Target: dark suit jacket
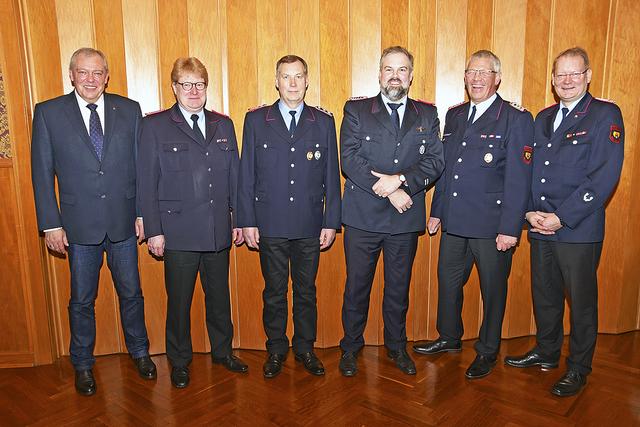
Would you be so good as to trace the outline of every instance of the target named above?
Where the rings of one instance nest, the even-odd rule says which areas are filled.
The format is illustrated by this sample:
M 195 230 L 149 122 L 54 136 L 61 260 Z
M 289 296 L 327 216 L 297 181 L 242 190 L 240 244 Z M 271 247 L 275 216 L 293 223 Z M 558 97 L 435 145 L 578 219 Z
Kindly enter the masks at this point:
M 135 158 L 137 137 L 141 118 L 140 108 L 138 102 L 113 94 L 104 94 L 105 110 L 103 159 L 99 161 L 82 118 L 74 92 L 37 104 L 34 111 L 32 142 L 32 178 L 39 230 L 63 227 L 70 243 L 85 244 L 98 244 L 107 236 L 113 241 L 121 241 L 135 234 L 134 224 L 136 215 L 136 163 Z M 60 201 L 59 210 L 54 189 L 54 176 L 57 176 Z
M 543 110 L 537 115 L 535 123 L 535 141 L 530 209 L 556 213 L 564 226 L 554 234 L 545 236 L 538 233 L 529 233 L 530 238 L 575 243 L 588 243 L 599 242 L 604 239 L 605 217 L 605 204 L 613 192 L 620 177 L 624 154 L 624 125 L 619 107 L 611 102 L 596 99 L 588 92 L 562 122 L 558 129 L 553 133 L 553 123 L 560 106 L 556 104 Z
M 498 95 L 489 108 L 472 125 L 466 125 L 470 106 L 469 101 L 451 108 L 447 112 L 443 137 L 446 167 L 442 177 L 437 181 L 430 216 L 440 218 L 443 231 L 463 237 L 495 239 L 498 233 L 520 238 L 529 196 L 531 181 L 531 159 L 533 148 L 533 119 L 531 114 L 520 107 L 516 108 Z
M 322 228 L 340 229 L 340 184 L 335 123 L 331 115 L 305 104 L 293 136 L 291 137 L 280 112 L 277 100 L 273 105 L 262 107 L 247 113 L 244 124 L 239 193 L 238 226 L 243 227 L 258 227 L 261 236 L 294 239 L 318 237 Z
M 230 118 L 221 114 L 205 110 L 206 131 L 204 144 L 198 142 L 192 128 L 186 121 L 177 103 L 170 109 L 144 117 L 138 155 L 139 201 L 144 221 L 146 237 L 164 235 L 166 249 L 190 251 L 218 251 L 228 248 L 231 244 L 232 213 L 235 209 L 237 193 L 238 154 L 234 126 Z
M 444 167 L 442 144 L 439 138 L 439 122 L 436 109 L 433 105 L 408 99 L 400 132 L 396 134 L 390 115 L 382 103 L 382 97 L 376 97 L 349 101 L 345 104 L 343 121 L 340 132 L 342 170 L 346 177 L 342 214 L 342 223 L 366 231 L 395 234 L 425 230 L 425 195 L 427 187 L 439 177 Z M 400 186 L 413 198 L 413 206 L 401 215 L 386 198 L 379 197 L 371 190 L 378 178 L 371 174 L 372 170 L 386 174 L 404 174 L 407 186 Z

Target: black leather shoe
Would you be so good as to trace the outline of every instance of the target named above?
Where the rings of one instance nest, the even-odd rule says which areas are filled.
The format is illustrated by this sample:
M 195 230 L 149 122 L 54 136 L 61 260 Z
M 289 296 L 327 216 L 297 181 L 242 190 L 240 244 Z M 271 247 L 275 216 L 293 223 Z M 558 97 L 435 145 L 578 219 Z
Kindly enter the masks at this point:
M 212 358 L 214 363 L 223 365 L 226 369 L 232 372 L 240 373 L 244 373 L 248 372 L 248 366 L 239 358 L 231 354 L 221 358 Z
M 322 363 L 315 354 L 314 352 L 307 352 L 295 355 L 295 360 L 303 363 L 306 370 L 310 373 L 317 376 L 321 376 L 325 374 L 324 367 Z
M 476 379 L 484 377 L 491 373 L 492 370 L 496 363 L 496 357 L 494 356 L 477 355 L 476 357 L 465 373 L 465 376 L 469 379 Z
M 554 384 L 551 389 L 551 393 L 557 396 L 564 397 L 572 396 L 577 394 L 587 383 L 587 379 L 585 375 L 583 375 L 576 371 L 572 370 L 568 370 L 563 377 Z
M 286 357 L 284 354 L 270 353 L 267 360 L 263 366 L 263 373 L 265 378 L 273 378 L 278 375 L 281 371 L 283 362 L 285 361 Z
M 77 392 L 82 395 L 86 396 L 90 396 L 96 393 L 97 386 L 93 375 L 92 370 L 76 370 L 75 373 L 75 387 Z
M 157 375 L 156 367 L 149 355 L 134 359 L 133 360 L 135 365 L 140 376 L 145 379 L 156 379 Z
M 187 367 L 172 367 L 171 377 L 171 381 L 173 385 L 177 388 L 186 388 L 189 383 L 189 371 Z
M 352 377 L 356 375 L 357 371 L 357 357 L 356 353 L 352 352 L 343 352 L 339 364 L 339 368 L 343 376 L 348 377 Z
M 504 363 L 510 366 L 520 368 L 527 368 L 537 366 L 539 366 L 543 369 L 552 369 L 558 367 L 558 361 L 551 360 L 546 358 L 538 353 L 531 351 L 523 355 L 517 356 L 505 356 Z
M 410 357 L 405 348 L 395 351 L 388 350 L 388 357 L 392 359 L 395 363 L 398 368 L 404 373 L 408 375 L 416 375 L 416 367 L 414 361 Z
M 457 341 L 448 341 L 440 339 L 434 341 L 430 341 L 423 344 L 417 344 L 413 345 L 413 350 L 418 353 L 423 354 L 434 354 L 442 352 L 460 352 L 462 347 L 461 342 Z

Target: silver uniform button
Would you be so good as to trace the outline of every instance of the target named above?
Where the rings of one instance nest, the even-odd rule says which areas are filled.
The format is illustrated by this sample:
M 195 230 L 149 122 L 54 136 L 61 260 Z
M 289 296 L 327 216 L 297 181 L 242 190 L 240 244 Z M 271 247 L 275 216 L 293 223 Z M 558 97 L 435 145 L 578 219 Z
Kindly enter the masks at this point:
M 370 136 L 366 136 L 365 139 L 366 141 L 370 141 Z
M 456 180 L 460 177 L 457 175 L 458 174 L 454 175 L 454 179 Z
M 457 192 L 454 192 L 453 195 L 455 197 L 457 197 Z
M 548 160 L 544 162 L 545 165 L 549 165 L 550 163 Z
M 458 158 L 457 160 L 459 163 L 462 162 L 462 158 Z
M 293 199 L 295 198 L 291 197 L 288 199 L 293 202 L 295 200 Z
M 210 204 L 213 204 L 214 201 L 212 200 L 210 200 Z
M 209 154 L 209 152 L 206 152 L 205 155 L 208 156 Z
M 496 202 L 497 204 L 501 204 L 501 200 L 498 199 Z
M 548 148 L 551 148 L 552 146 L 551 142 L 550 144 L 549 142 L 547 145 Z
M 295 147 L 291 147 L 291 151 L 294 152 L 295 152 Z
M 318 148 L 319 146 L 319 144 L 316 144 L 315 147 Z
M 463 141 L 462 144 L 462 146 L 466 146 L 466 142 Z
M 207 170 L 210 172 L 211 170 L 210 166 Z
M 212 184 L 210 182 L 209 187 L 210 188 L 212 188 Z
M 575 145 L 579 142 L 577 140 L 573 140 L 572 143 L 574 145 Z
M 173 151 L 176 152 L 178 151 L 176 147 L 173 147 Z
M 489 144 L 489 148 L 493 148 L 493 144 Z
M 292 181 L 291 179 L 290 184 L 293 185 L 295 181 L 293 179 Z
M 540 199 L 541 200 L 543 201 L 547 199 L 546 198 L 545 196 L 541 196 Z
M 294 168 L 295 164 L 293 163 L 291 163 L 290 166 L 292 168 Z
M 546 179 L 545 178 L 541 178 L 540 182 L 543 183 L 547 182 L 546 181 Z
M 394 159 L 394 163 L 397 164 L 398 163 L 398 159 Z
M 266 148 L 268 147 L 267 144 L 264 144 L 263 147 Z
M 106 197 L 105 193 L 104 195 L 103 193 L 100 197 L 101 199 L 105 199 Z

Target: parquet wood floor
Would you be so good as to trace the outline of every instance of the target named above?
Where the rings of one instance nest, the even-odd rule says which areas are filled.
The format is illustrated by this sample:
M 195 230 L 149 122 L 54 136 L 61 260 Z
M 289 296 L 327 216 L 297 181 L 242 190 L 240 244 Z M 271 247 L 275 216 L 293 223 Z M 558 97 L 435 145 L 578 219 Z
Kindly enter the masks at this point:
M 535 368 L 523 370 L 512 368 L 499 363 L 492 374 L 483 379 L 471 381 L 465 379 L 464 372 L 475 356 L 472 341 L 465 342 L 462 353 L 422 356 L 412 353 L 419 372 L 413 378 L 403 374 L 387 359 L 384 347 L 365 347 L 359 358 L 359 372 L 355 378 L 343 378 L 338 371 L 340 349 L 317 350 L 328 373 L 323 377 L 314 377 L 308 374 L 290 353 L 282 373 L 273 380 L 265 380 L 262 375 L 262 366 L 266 353 L 258 351 L 236 351 L 250 366 L 249 374 L 234 374 L 211 362 L 208 355 L 196 354 L 191 367 L 191 383 L 186 389 L 178 390 L 170 385 L 168 364 L 165 355 L 154 356 L 159 375 L 157 381 L 147 381 L 138 377 L 127 355 L 100 356 L 94 369 L 98 384 L 98 393 L 91 397 L 78 396 L 73 387 L 74 374 L 67 357 L 51 365 L 29 368 L 0 370 L 0 426 L 25 425 L 47 426 L 70 425 L 105 425 L 116 426 L 171 425 L 254 426 L 273 425 L 296 426 L 397 426 L 629 426 L 640 426 L 640 331 L 619 335 L 599 335 L 593 371 L 586 389 L 574 398 L 557 398 L 549 393 L 549 388 L 564 371 L 564 362 L 559 369 L 543 372 Z M 526 352 L 534 343 L 532 336 L 503 341 L 501 356 Z

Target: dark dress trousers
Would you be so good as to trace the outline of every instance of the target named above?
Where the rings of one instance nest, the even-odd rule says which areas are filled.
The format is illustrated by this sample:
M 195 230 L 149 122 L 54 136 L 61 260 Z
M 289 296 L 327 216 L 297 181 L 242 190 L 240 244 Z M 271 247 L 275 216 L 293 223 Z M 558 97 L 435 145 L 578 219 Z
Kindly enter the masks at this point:
M 276 101 L 273 105 L 261 107 L 247 113 L 244 124 L 242 154 L 239 180 L 238 227 L 257 227 L 260 235 L 260 262 L 265 285 L 263 293 L 263 322 L 267 338 L 266 347 L 270 353 L 287 354 L 289 343 L 286 333 L 287 317 L 287 295 L 290 264 L 293 290 L 293 311 L 294 333 L 292 344 L 295 353 L 311 352 L 316 339 L 317 315 L 315 282 L 320 254 L 319 236 L 322 229 L 340 229 L 340 182 L 335 123 L 331 115 L 317 108 L 304 105 L 293 136 L 289 133 Z
M 343 198 L 342 221 L 345 226 L 344 240 L 347 274 L 342 311 L 344 336 L 340 344 L 343 351 L 356 352 L 364 345 L 363 334 L 367 319 L 370 292 L 380 251 L 384 255 L 384 287 L 383 310 L 385 345 L 394 352 L 406 346 L 406 312 L 408 308 L 408 293 L 413 261 L 416 252 L 418 233 L 425 229 L 425 194 L 428 187 L 441 175 L 444 165 L 436 107 L 432 105 L 408 98 L 401 126 L 398 132 L 379 95 L 372 98 L 348 100 L 344 108 L 344 116 L 340 132 L 342 170 L 346 178 Z M 388 174 L 404 174 L 407 184 L 400 187 L 414 200 L 412 207 L 400 215 L 387 199 L 377 196 L 372 188 L 378 179 L 370 171 Z
M 475 349 L 480 355 L 495 356 L 499 350 L 503 318 L 506 304 L 508 278 L 511 266 L 512 250 L 500 251 L 496 249 L 496 236 L 501 234 L 520 238 L 529 196 L 533 147 L 533 119 L 531 114 L 520 107 L 509 103 L 498 95 L 487 110 L 472 124 L 468 123 L 469 101 L 453 107 L 447 112 L 443 139 L 446 167 L 442 177 L 437 181 L 430 216 L 441 220 L 442 231 L 438 263 L 438 313 L 437 328 L 441 338 L 450 341 L 460 341 L 464 331 L 462 321 L 463 288 L 469 277 L 474 261 L 478 269 L 483 306 L 483 319 Z
M 587 92 L 554 133 L 553 124 L 560 105 L 556 104 L 541 111 L 535 119 L 535 151 L 530 205 L 528 209 L 555 213 L 560 219 L 563 226 L 552 235 L 529 233 L 531 244 L 532 295 L 537 328 L 536 339 L 536 351 L 552 359 L 559 359 L 563 338 L 564 302 L 566 296 L 571 312 L 570 352 L 567 362 L 568 367 L 585 375 L 590 373 L 598 330 L 597 295 L 597 269 L 604 238 L 605 218 L 605 205 L 612 194 L 620 177 L 624 154 L 624 127 L 620 109 L 612 102 L 596 99 Z
M 213 358 L 221 358 L 230 354 L 233 334 L 231 319 L 228 280 L 229 250 L 231 243 L 232 217 L 235 213 L 238 165 L 238 153 L 234 127 L 230 117 L 204 110 L 206 126 L 204 142 L 199 140 L 180 110 L 177 103 L 171 108 L 144 118 L 138 155 L 139 163 L 140 202 L 147 237 L 165 235 L 165 283 L 167 294 L 166 344 L 168 357 L 173 367 L 185 367 L 191 362 L 192 354 L 190 327 L 190 311 L 196 277 L 199 270 L 205 296 L 206 320 Z
M 102 159 L 98 158 L 79 109 L 76 94 L 72 93 L 37 104 L 34 111 L 32 143 L 32 177 L 39 230 L 47 230 L 63 227 L 70 245 L 69 254 L 71 278 L 71 298 L 69 304 L 69 315 L 71 335 L 70 350 L 71 360 L 77 370 L 90 369 L 95 362 L 93 355 L 95 340 L 95 318 L 94 305 L 97 294 L 99 273 L 105 249 L 119 300 L 120 313 L 128 352 L 135 358 L 147 355 L 149 345 L 144 320 L 144 305 L 139 280 L 134 222 L 136 217 L 136 146 L 141 118 L 141 111 L 138 102 L 113 94 L 104 93 L 104 115 L 101 119 L 104 129 Z M 53 177 L 57 177 L 60 205 L 58 209 Z

